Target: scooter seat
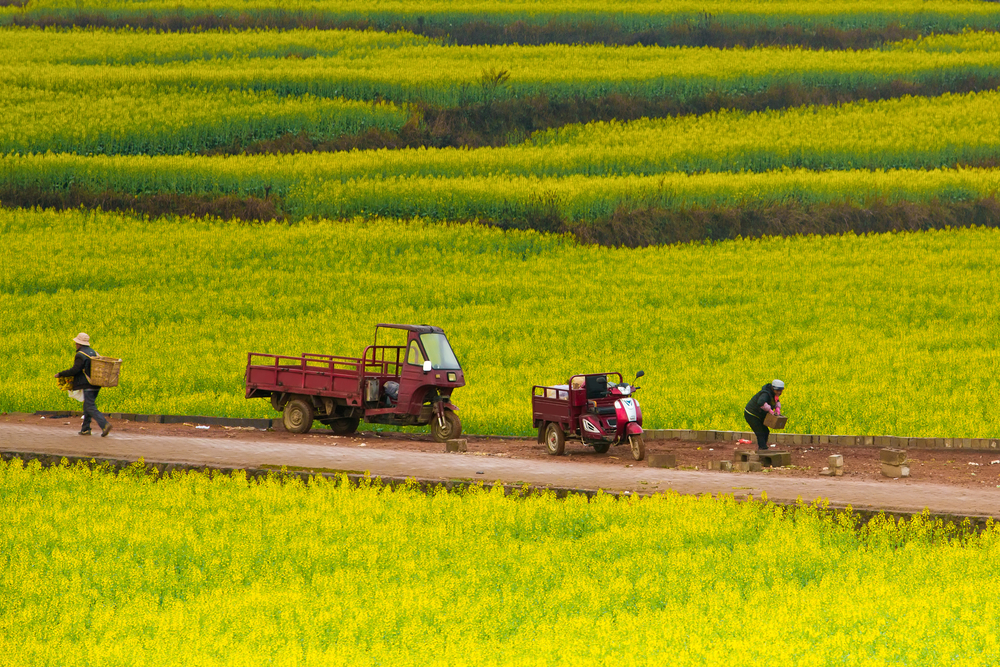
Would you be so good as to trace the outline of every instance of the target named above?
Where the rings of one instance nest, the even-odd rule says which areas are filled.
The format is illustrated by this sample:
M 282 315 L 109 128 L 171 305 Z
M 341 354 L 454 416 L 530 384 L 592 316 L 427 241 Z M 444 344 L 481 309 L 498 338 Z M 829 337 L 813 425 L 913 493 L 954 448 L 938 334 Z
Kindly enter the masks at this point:
M 612 415 L 616 414 L 616 408 L 613 406 L 595 406 L 597 407 L 592 407 L 588 410 L 591 414 L 602 415 Z

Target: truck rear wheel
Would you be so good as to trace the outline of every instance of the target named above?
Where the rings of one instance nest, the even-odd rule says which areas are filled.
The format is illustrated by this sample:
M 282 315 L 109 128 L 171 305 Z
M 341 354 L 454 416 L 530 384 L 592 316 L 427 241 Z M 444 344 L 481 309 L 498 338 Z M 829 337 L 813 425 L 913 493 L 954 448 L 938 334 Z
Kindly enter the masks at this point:
M 315 416 L 315 412 L 313 406 L 310 401 L 301 397 L 295 397 L 288 401 L 283 410 L 283 423 L 286 431 L 299 434 L 305 433 L 309 431 Z
M 431 433 L 435 440 L 443 443 L 450 439 L 458 438 L 461 434 L 461 421 L 457 414 L 450 410 L 444 410 L 444 425 L 442 425 L 436 415 L 432 417 L 431 426 Z
M 559 456 L 564 454 L 565 448 L 565 436 L 562 429 L 558 423 L 551 422 L 546 426 L 545 433 L 545 442 L 547 450 L 550 455 Z
M 329 420 L 326 421 L 333 433 L 339 435 L 348 435 L 356 432 L 361 420 L 356 417 L 353 418 L 344 418 Z

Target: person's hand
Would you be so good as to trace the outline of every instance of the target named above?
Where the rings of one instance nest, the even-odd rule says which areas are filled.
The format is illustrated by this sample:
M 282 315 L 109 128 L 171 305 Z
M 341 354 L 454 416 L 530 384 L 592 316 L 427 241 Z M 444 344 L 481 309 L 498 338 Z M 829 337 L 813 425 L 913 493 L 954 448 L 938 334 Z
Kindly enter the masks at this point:
M 58 373 L 53 376 L 58 379 L 61 376 Z

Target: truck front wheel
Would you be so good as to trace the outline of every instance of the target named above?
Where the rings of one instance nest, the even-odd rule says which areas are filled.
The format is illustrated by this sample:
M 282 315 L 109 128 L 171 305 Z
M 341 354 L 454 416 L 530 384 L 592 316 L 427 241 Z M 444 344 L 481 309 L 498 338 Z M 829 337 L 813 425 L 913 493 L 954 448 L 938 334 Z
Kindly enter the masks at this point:
M 295 397 L 288 401 L 283 410 L 283 422 L 286 432 L 301 434 L 308 432 L 311 428 L 315 413 L 313 406 L 309 400 L 299 397 Z
M 461 434 L 461 422 L 459 416 L 452 411 L 446 409 L 444 412 L 444 425 L 436 415 L 432 417 L 431 426 L 431 433 L 434 439 L 439 442 L 445 442 L 450 439 L 458 438 Z

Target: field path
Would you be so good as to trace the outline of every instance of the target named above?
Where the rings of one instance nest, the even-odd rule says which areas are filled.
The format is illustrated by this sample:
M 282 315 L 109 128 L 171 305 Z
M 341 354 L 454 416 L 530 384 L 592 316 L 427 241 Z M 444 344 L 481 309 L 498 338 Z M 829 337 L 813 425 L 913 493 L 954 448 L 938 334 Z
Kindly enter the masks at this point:
M 151 462 L 202 464 L 223 467 L 289 466 L 360 472 L 368 471 L 373 475 L 427 479 L 481 480 L 485 482 L 528 483 L 532 485 L 644 493 L 671 489 L 684 494 L 706 493 L 760 496 L 763 491 L 774 501 L 829 499 L 831 506 L 915 512 L 928 508 L 932 513 L 1000 517 L 1000 488 L 967 488 L 910 480 L 859 481 L 842 478 L 782 478 L 760 474 L 726 474 L 710 471 L 653 469 L 640 462 L 631 467 L 596 465 L 568 460 L 522 460 L 471 453 L 459 454 L 362 447 L 365 438 L 292 441 L 264 434 L 254 440 L 112 432 L 111 438 L 77 436 L 74 427 L 56 428 L 17 423 L 0 423 L 0 451 L 128 459 L 142 457 Z

